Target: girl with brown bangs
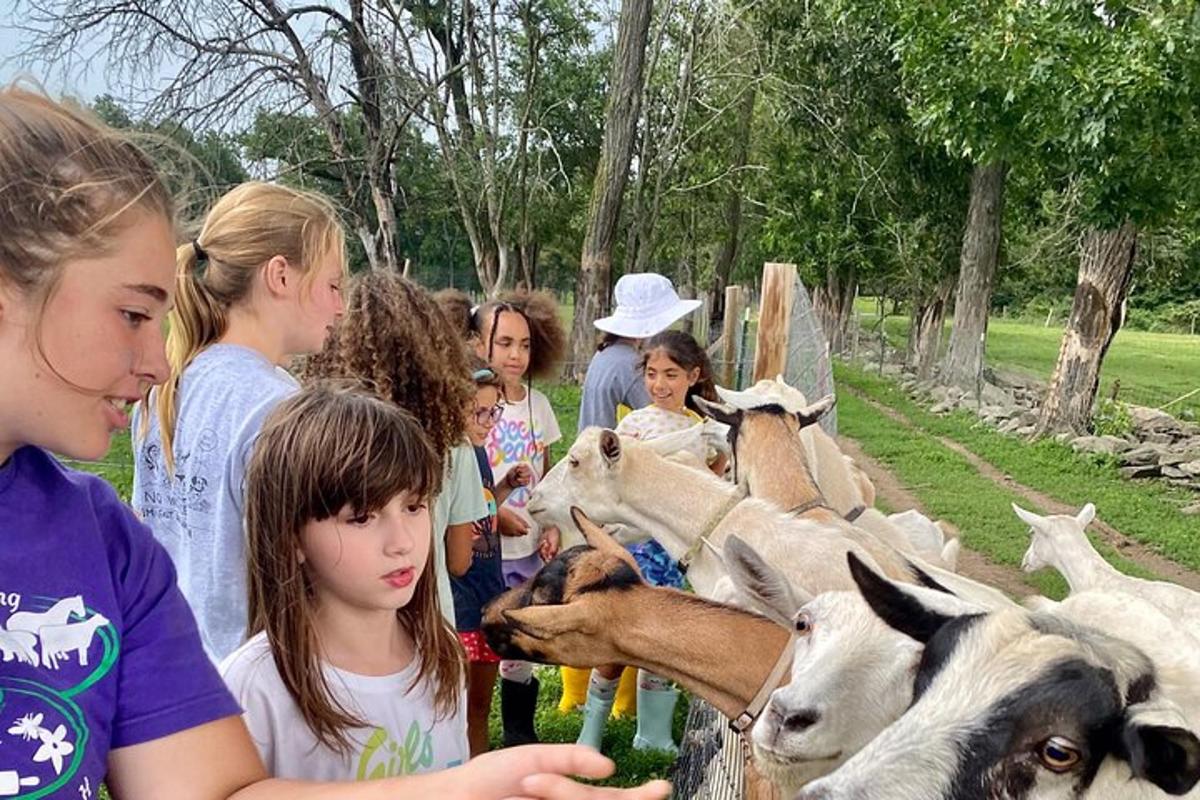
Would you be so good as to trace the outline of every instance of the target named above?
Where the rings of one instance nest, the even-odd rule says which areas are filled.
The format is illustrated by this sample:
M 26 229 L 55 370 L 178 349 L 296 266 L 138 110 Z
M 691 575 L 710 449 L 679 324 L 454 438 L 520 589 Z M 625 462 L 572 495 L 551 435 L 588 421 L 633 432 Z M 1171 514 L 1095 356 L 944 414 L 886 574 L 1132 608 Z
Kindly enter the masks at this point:
M 250 570 L 250 640 L 221 664 L 222 675 L 245 711 L 244 718 L 269 770 L 277 777 L 322 780 L 367 779 L 437 771 L 466 762 L 470 755 L 466 736 L 465 673 L 461 648 L 438 608 L 429 504 L 441 486 L 440 461 L 415 419 L 395 405 L 365 394 L 319 384 L 282 403 L 263 427 L 247 475 L 246 529 Z
M 147 527 L 101 477 L 68 468 L 52 454 L 91 461 L 104 457 L 114 432 L 130 424 L 124 408 L 170 376 L 162 323 L 178 291 L 173 198 L 150 158 L 124 133 L 108 128 L 75 104 L 56 103 L 35 88 L 0 87 L 0 311 L 0 528 L 5 539 L 0 551 L 0 624 L 13 651 L 0 669 L 2 681 L 22 688 L 4 695 L 5 724 L 14 729 L 4 740 L 0 795 L 66 797 L 97 796 L 102 783 L 120 800 L 389 800 L 395 797 L 564 800 L 659 799 L 670 789 L 662 782 L 625 790 L 578 785 L 562 776 L 576 774 L 598 779 L 612 773 L 613 763 L 576 746 L 550 745 L 491 753 L 449 771 L 358 784 L 287 781 L 269 778 L 233 698 L 202 647 L 193 615 L 179 589 L 171 560 Z M 73 648 L 46 652 L 39 632 L 50 626 L 74 631 Z M 245 581 L 244 573 L 211 590 L 232 595 Z

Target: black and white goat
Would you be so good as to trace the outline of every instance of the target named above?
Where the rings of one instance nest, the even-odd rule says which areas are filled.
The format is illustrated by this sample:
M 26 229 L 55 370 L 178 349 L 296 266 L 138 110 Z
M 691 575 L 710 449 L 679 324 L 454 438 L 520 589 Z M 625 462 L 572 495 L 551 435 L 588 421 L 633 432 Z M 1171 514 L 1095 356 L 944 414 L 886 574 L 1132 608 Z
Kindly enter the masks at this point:
M 1195 733 L 1200 703 L 1200 644 L 1150 604 L 1133 596 L 1095 593 L 1073 596 L 1048 613 L 1008 609 L 985 614 L 956 614 L 934 609 L 898 585 L 880 577 L 851 557 L 851 571 L 867 603 L 887 624 L 925 646 L 914 680 L 913 703 L 906 713 L 833 773 L 805 787 L 798 800 L 1136 800 L 1183 795 L 1200 798 L 1200 742 Z

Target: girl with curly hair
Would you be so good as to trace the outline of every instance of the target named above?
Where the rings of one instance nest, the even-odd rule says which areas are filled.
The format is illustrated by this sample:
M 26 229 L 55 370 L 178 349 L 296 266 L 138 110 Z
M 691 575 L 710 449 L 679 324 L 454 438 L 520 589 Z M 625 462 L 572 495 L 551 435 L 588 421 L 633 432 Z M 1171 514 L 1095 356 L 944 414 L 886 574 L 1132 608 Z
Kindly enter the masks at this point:
M 442 489 L 433 502 L 431 513 L 435 549 L 434 564 L 440 610 L 450 624 L 454 625 L 454 607 L 445 550 L 448 531 L 469 535 L 475 521 L 488 516 L 474 451 L 466 438 L 465 408 L 474 401 L 475 390 L 467 366 L 467 355 L 460 336 L 451 327 L 431 295 L 420 286 L 391 272 L 373 271 L 355 278 L 346 296 L 346 312 L 320 352 L 309 358 L 303 372 L 305 380 L 348 378 L 364 382 L 375 393 L 408 411 L 419 421 L 443 469 Z
M 545 292 L 510 292 L 477 308 L 472 318 L 476 352 L 503 381 L 502 415 L 487 437 L 486 448 L 496 481 L 501 483 L 518 464 L 528 464 L 533 470 L 529 483 L 513 491 L 499 510 L 498 523 L 502 538 L 502 560 L 505 583 L 512 588 L 531 577 L 557 552 L 559 541 L 557 529 L 541 529 L 525 509 L 532 489 L 552 466 L 549 447 L 561 438 L 561 431 L 547 396 L 531 386 L 532 377 L 551 378 L 565 347 L 566 338 L 554 298 Z M 529 662 L 504 660 L 500 665 L 502 709 L 505 746 L 537 740 L 532 721 L 539 686 Z

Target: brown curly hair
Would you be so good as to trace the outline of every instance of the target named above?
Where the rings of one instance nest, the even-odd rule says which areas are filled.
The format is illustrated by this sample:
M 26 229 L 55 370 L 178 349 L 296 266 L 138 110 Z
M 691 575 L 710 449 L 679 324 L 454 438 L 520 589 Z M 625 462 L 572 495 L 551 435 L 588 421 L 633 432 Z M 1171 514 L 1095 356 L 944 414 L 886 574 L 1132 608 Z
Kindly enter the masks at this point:
M 471 326 L 472 309 L 473 303 L 467 294 L 459 289 L 451 288 L 446 288 L 433 293 L 433 298 L 445 316 L 447 320 L 464 340 L 470 339 L 472 333 Z
M 409 411 L 419 422 L 437 454 L 443 461 L 451 448 L 465 441 L 464 408 L 474 400 L 474 387 L 469 377 L 463 340 L 452 330 L 432 296 L 420 286 L 391 272 L 371 271 L 353 280 L 346 296 L 346 311 L 327 340 L 322 351 L 309 358 L 301 369 L 305 381 L 333 378 L 349 378 L 364 382 L 378 395 Z
M 503 293 L 496 299 L 489 301 L 478 308 L 472 316 L 472 331 L 487 343 L 490 352 L 495 320 L 501 312 L 512 312 L 521 314 L 527 321 L 531 334 L 530 364 L 527 373 L 528 378 L 548 379 L 555 377 L 557 367 L 566 349 L 567 336 L 560 318 L 557 301 L 551 294 L 541 291 L 516 290 Z

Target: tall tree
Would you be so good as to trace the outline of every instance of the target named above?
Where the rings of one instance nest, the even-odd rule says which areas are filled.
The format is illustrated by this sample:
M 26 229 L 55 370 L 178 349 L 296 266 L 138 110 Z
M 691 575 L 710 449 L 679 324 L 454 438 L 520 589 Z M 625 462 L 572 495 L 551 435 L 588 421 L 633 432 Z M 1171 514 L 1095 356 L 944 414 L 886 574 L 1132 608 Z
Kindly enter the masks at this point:
M 1177 219 L 1182 209 L 1195 204 L 1200 130 L 1195 112 L 1200 99 L 1200 22 L 1195 3 L 1153 2 L 1142 4 L 1113 4 L 1091 14 L 1063 14 L 1053 31 L 1059 41 L 1044 37 L 1047 46 L 1067 47 L 1084 55 L 1058 108 L 1065 112 L 1064 129 L 1070 132 L 1063 145 L 1082 190 L 1084 229 L 1080 238 L 1077 285 L 1059 356 L 1037 426 L 1040 433 L 1062 430 L 1081 432 L 1089 428 L 1104 357 L 1123 321 L 1125 303 L 1134 274 L 1139 231 Z
M 591 355 L 595 336 L 593 323 L 607 307 L 615 236 L 630 166 L 643 88 L 642 77 L 652 5 L 651 0 L 622 0 L 600 156 L 588 209 L 588 218 L 576 284 L 574 318 L 571 336 L 572 377 L 579 377 Z

